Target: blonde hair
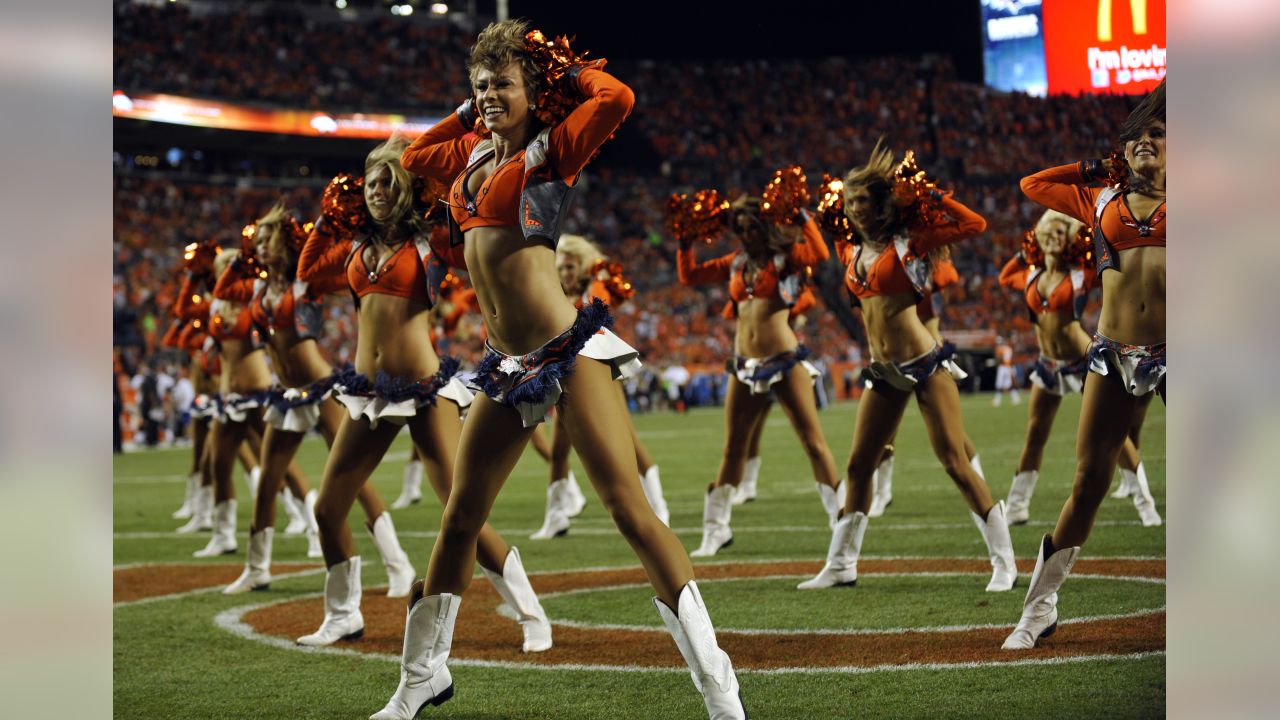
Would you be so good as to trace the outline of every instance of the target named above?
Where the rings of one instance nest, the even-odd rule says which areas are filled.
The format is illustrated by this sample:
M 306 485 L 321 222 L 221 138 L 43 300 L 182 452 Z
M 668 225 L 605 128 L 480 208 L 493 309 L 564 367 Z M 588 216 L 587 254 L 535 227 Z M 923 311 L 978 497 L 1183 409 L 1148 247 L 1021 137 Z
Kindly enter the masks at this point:
M 226 249 L 216 255 L 213 261 L 213 269 L 216 277 L 220 277 L 225 272 L 227 267 L 239 256 L 240 251 L 237 247 L 230 249 Z
M 407 220 L 412 222 L 417 215 L 412 212 L 414 201 L 414 177 L 401 165 L 400 158 L 410 141 L 402 135 L 394 134 L 390 138 L 373 149 L 366 158 L 364 171 L 366 177 L 381 166 L 386 166 L 392 177 L 392 185 L 398 192 L 391 213 L 386 220 L 375 224 L 385 227 L 391 227 Z M 413 228 L 416 234 L 419 224 L 415 223 Z
M 468 78 L 473 84 L 479 70 L 486 69 L 496 73 L 514 62 L 519 62 L 525 86 L 531 103 L 535 100 L 542 84 L 542 73 L 526 52 L 525 37 L 530 30 L 528 21 L 520 19 L 492 23 L 480 32 L 467 63 Z
M 599 261 L 605 260 L 606 256 L 598 247 L 584 236 L 572 234 L 561 234 L 556 250 L 557 255 L 564 255 L 576 258 L 581 265 L 581 272 L 584 277 L 590 267 Z
M 1065 224 L 1067 228 L 1066 238 L 1069 243 L 1083 226 L 1079 220 L 1058 211 L 1050 209 L 1045 211 L 1037 223 L 1034 229 L 1037 240 L 1042 242 L 1047 237 L 1053 224 L 1060 222 Z
M 256 225 L 261 226 L 265 224 L 283 224 L 287 216 L 286 208 L 283 200 L 279 200 L 269 209 L 267 213 L 256 221 Z
M 877 141 L 866 164 L 852 168 L 846 173 L 844 180 L 845 192 L 854 187 L 865 187 L 878 207 L 876 216 L 880 229 L 890 232 L 896 231 L 899 220 L 899 207 L 894 197 L 895 173 L 897 167 L 893 151 L 884 145 L 884 139 L 882 135 Z

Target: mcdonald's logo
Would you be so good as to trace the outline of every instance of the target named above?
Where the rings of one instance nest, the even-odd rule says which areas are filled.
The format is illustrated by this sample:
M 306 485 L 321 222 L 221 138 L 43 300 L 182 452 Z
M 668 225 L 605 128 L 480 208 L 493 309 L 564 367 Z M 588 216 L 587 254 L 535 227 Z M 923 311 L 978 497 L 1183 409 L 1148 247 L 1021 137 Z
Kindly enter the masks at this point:
M 1107 42 L 1113 40 L 1112 25 L 1112 14 L 1113 4 L 1112 0 L 1099 0 L 1098 4 L 1097 25 L 1097 38 L 1099 42 Z M 1147 0 L 1129 0 L 1130 12 L 1135 35 L 1147 35 Z

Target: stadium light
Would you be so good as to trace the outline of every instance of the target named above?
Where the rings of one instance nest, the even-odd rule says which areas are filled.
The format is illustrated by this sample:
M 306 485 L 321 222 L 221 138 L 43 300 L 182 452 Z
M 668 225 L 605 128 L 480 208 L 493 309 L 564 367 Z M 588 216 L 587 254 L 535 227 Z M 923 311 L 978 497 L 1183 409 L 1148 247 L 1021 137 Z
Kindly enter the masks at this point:
M 393 15 L 408 17 L 413 14 L 413 5 L 407 4 L 402 4 L 392 5 L 390 9 Z
M 430 8 L 431 13 L 438 15 L 444 15 L 448 13 L 449 9 L 448 5 L 445 3 L 438 2 L 432 4 Z
M 342 10 L 347 8 L 348 4 L 347 0 L 335 0 L 335 6 L 338 10 Z

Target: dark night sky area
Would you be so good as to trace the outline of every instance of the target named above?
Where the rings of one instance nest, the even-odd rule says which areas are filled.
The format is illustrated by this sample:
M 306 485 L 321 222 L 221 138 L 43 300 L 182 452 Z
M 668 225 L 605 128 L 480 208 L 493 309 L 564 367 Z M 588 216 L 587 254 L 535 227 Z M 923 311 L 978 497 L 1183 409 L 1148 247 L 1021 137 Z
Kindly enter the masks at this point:
M 979 0 L 879 1 L 780 0 L 776 2 L 541 2 L 534 0 L 509 0 L 510 16 L 527 18 L 547 33 L 577 35 L 577 46 L 598 56 L 623 58 L 772 58 L 940 53 L 952 56 L 961 79 L 982 82 Z M 480 0 L 476 8 L 483 14 L 493 13 L 494 0 Z

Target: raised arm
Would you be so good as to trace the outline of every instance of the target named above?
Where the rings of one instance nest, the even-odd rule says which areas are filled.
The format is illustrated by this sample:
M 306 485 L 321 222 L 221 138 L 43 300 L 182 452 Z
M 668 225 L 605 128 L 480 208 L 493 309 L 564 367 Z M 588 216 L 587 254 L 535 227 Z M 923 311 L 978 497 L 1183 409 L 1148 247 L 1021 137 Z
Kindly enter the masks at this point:
M 551 161 L 558 175 L 571 184 L 593 154 L 621 124 L 634 106 L 634 94 L 628 86 L 602 70 L 584 66 L 577 66 L 570 70 L 570 77 L 576 79 L 579 87 L 587 99 L 572 111 L 565 120 L 553 128 L 550 135 L 549 150 Z
M 1020 252 L 1005 264 L 999 276 L 1000 285 L 1020 292 L 1026 289 L 1026 277 L 1028 268 Z
M 297 266 L 297 278 L 309 284 L 328 286 L 338 277 L 345 286 L 345 267 L 352 245 L 350 239 L 337 240 L 328 230 L 324 218 L 321 218 L 311 232 L 300 254 Z
M 731 265 L 738 252 L 734 252 L 701 263 L 697 262 L 695 249 L 691 246 L 680 246 L 677 255 L 677 266 L 679 282 L 686 285 L 696 285 L 727 281 L 731 274 Z
M 924 253 L 941 246 L 958 242 L 975 236 L 985 231 L 987 226 L 986 220 L 979 214 L 954 199 L 949 195 L 939 195 L 938 202 L 952 220 L 920 228 L 913 228 L 911 234 L 917 252 Z
M 174 304 L 173 312 L 179 318 L 185 320 L 203 320 L 207 321 L 209 313 L 209 304 L 205 300 L 200 288 L 204 282 L 195 280 L 189 274 L 184 280 Z
M 1023 178 L 1020 183 L 1021 189 L 1027 197 L 1048 208 L 1057 210 L 1091 226 L 1093 219 L 1094 203 L 1098 190 L 1087 187 L 1095 173 L 1103 172 L 1096 161 L 1083 161 L 1076 163 L 1049 168 Z
M 831 256 L 816 221 L 809 218 L 802 228 L 802 241 L 793 244 L 789 252 L 790 258 L 793 263 L 803 266 L 814 266 L 826 261 Z
M 254 279 L 245 274 L 242 264 L 238 259 L 230 264 L 218 279 L 213 290 L 214 298 L 239 303 L 246 303 L 252 300 L 254 293 Z
M 471 150 L 480 141 L 477 136 L 465 137 L 473 128 L 477 116 L 474 107 L 474 99 L 469 98 L 456 111 L 433 126 L 414 140 L 401 156 L 401 165 L 411 172 L 446 183 L 451 183 L 465 169 Z

